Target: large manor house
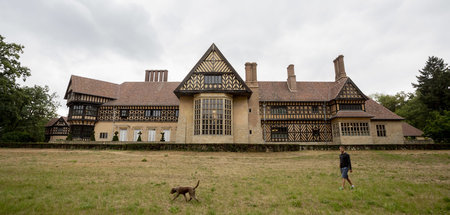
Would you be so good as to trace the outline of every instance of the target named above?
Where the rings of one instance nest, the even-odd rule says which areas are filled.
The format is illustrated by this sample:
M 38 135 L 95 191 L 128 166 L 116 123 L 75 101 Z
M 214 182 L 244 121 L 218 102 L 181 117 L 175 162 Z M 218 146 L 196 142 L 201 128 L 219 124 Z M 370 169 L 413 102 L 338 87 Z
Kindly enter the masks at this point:
M 116 134 L 120 141 L 137 141 L 139 135 L 144 142 L 161 141 L 164 134 L 164 141 L 179 143 L 272 143 L 277 142 L 325 144 L 382 144 L 389 143 L 396 144 L 403 143 L 405 136 L 420 136 L 420 131 L 405 123 L 402 118 L 367 97 L 347 75 L 344 66 L 343 55 L 338 56 L 334 61 L 335 81 L 319 82 L 297 81 L 294 65 L 287 66 L 287 81 L 258 81 L 257 63 L 245 63 L 245 82 L 216 46 L 212 44 L 206 52 L 181 82 L 168 82 L 168 70 L 145 70 L 145 82 L 125 82 L 118 84 L 72 75 L 64 97 L 69 108 L 68 116 L 54 119 L 47 125 L 46 135 L 48 140 L 53 141 L 66 138 L 69 132 L 74 140 L 89 140 L 93 133 L 96 141 L 111 141 Z

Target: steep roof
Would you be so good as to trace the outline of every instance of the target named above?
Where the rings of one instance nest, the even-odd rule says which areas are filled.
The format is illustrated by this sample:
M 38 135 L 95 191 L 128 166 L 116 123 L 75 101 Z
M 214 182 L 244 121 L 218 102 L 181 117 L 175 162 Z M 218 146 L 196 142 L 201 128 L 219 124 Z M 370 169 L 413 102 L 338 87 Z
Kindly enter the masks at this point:
M 213 43 L 188 74 L 173 92 L 179 97 L 181 95 L 191 95 L 204 92 L 220 92 L 232 94 L 238 94 L 250 96 L 252 92 L 236 71 L 224 56 L 214 43 Z M 206 77 L 210 75 L 220 76 L 222 84 L 210 83 L 206 83 Z
M 58 120 L 62 118 L 68 126 L 67 117 L 60 117 L 58 118 L 53 118 L 44 126 L 46 127 L 50 127 L 54 125 Z
M 374 120 L 402 120 L 405 119 L 401 117 L 392 112 L 391 111 L 380 104 L 379 104 L 373 100 L 370 99 L 365 102 L 366 112 L 375 116 L 371 119 Z
M 181 82 L 125 82 L 120 84 L 118 88 L 117 98 L 118 99 L 102 104 L 106 106 L 113 105 L 133 105 L 148 106 L 165 105 L 170 106 L 175 105 L 175 106 L 179 105 L 179 100 L 173 92 L 173 91 Z
M 67 96 L 70 90 L 73 92 L 90 95 L 92 95 L 109 98 L 116 98 L 117 96 L 118 89 L 119 85 L 117 84 L 112 83 L 104 81 L 88 78 L 72 75 L 69 82 L 64 98 L 65 99 L 67 99 Z
M 402 123 L 403 136 L 421 136 L 423 135 L 423 131 L 420 130 L 405 122 Z

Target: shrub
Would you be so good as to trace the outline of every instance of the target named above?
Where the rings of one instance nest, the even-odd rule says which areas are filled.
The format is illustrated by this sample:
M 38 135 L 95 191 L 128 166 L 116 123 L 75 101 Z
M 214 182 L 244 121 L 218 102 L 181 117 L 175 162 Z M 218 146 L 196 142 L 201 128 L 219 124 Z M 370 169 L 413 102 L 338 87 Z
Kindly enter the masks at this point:
M 140 130 L 138 134 L 139 135 L 137 141 L 140 142 L 142 141 L 141 136 L 142 132 Z
M 115 131 L 114 134 L 112 141 L 118 141 L 119 140 L 118 135 L 118 131 Z
M 69 132 L 68 136 L 67 136 L 66 140 L 71 141 L 73 140 L 72 133 L 73 132 Z
M 95 138 L 95 131 L 92 131 L 90 138 L 90 141 L 96 141 Z
M 1 138 L 2 142 L 33 142 L 35 141 L 29 133 L 25 131 L 11 131 L 13 132 L 8 132 L 2 135 Z

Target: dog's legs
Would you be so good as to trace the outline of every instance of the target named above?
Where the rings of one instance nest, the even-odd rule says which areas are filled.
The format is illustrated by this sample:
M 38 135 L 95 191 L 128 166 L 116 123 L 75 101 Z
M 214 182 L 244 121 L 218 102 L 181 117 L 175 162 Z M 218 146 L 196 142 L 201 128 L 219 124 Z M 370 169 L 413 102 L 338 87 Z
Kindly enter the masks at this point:
M 177 195 L 171 200 L 173 201 L 180 195 L 178 192 Z
M 188 202 L 187 198 L 185 194 L 183 194 L 184 198 L 185 198 L 186 202 Z

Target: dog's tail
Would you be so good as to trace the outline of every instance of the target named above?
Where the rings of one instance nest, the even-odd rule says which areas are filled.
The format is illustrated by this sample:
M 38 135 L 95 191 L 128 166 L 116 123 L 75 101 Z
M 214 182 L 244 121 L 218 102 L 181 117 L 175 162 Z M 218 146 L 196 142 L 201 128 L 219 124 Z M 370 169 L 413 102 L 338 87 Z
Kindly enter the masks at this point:
M 199 185 L 199 179 L 197 184 L 193 189 L 195 190 Z

